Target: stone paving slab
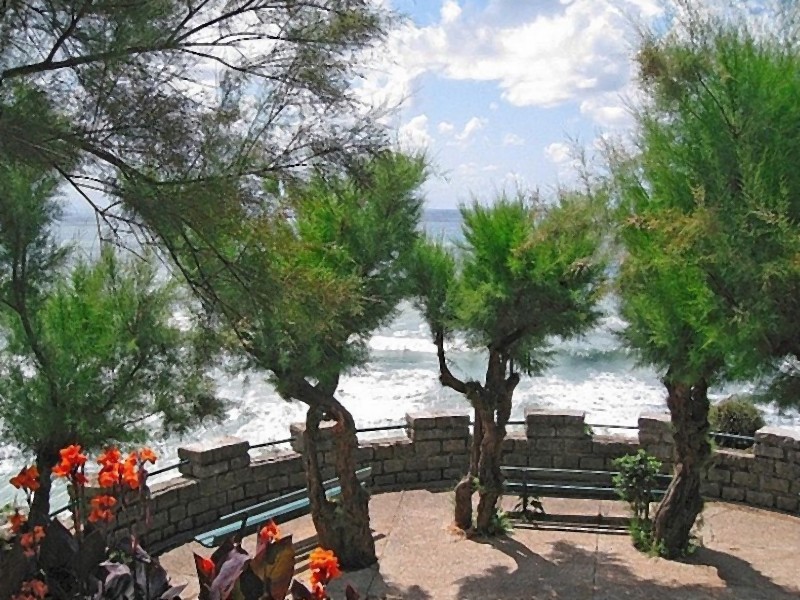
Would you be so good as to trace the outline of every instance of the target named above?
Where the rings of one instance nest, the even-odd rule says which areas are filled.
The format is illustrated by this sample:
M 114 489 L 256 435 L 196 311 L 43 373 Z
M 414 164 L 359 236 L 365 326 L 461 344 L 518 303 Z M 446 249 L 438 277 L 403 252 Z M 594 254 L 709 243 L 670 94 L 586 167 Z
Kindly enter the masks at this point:
M 332 597 L 338 600 L 346 583 L 351 582 L 365 600 L 408 599 L 412 600 L 443 599 L 475 600 L 508 599 L 623 600 L 663 599 L 736 600 L 784 600 L 800 598 L 800 519 L 788 515 L 726 503 L 708 503 L 699 532 L 704 546 L 684 562 L 676 562 L 645 556 L 633 548 L 628 537 L 583 524 L 570 528 L 569 524 L 521 524 L 507 537 L 490 540 L 468 539 L 451 528 L 453 495 L 448 492 L 406 491 L 374 495 L 370 504 L 372 528 L 375 532 L 379 566 L 346 574 L 331 586 Z M 614 517 L 625 516 L 625 506 L 618 502 L 578 500 L 546 500 L 545 509 L 552 514 Z M 175 580 L 190 581 L 185 598 L 197 593 L 191 550 L 207 555 L 211 552 L 196 545 L 188 545 L 163 555 L 162 562 Z M 313 537 L 313 527 L 309 516 L 282 525 L 282 532 L 295 535 L 295 541 Z M 308 574 L 301 561 L 298 577 L 304 580 Z M 254 544 L 252 536 L 244 543 L 248 548 Z

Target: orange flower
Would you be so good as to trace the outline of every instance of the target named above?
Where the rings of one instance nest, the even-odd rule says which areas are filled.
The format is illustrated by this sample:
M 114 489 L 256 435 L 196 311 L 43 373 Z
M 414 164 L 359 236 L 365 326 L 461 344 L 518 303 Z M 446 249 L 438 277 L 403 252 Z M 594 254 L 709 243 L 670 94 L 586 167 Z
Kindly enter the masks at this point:
M 112 470 L 101 470 L 98 475 L 98 482 L 101 487 L 107 488 L 111 488 L 120 482 L 121 477 L 121 473 L 116 469 Z
M 17 476 L 11 478 L 10 481 L 11 485 L 18 489 L 23 489 L 27 491 L 34 492 L 38 490 L 40 486 L 39 479 L 39 473 L 36 466 L 27 467 L 23 467 Z
M 86 463 L 87 459 L 86 455 L 82 454 L 80 445 L 73 444 L 62 449 L 60 452 L 62 463 L 69 463 L 73 468 L 82 466 Z
M 157 455 L 153 451 L 153 450 L 147 447 L 143 447 L 138 453 L 139 459 L 143 464 L 149 462 L 154 465 L 157 459 Z
M 333 551 L 323 549 L 318 547 L 309 554 L 309 568 L 311 572 L 310 582 L 314 589 L 319 585 L 323 587 L 329 583 L 329 581 L 341 575 L 337 559 Z
M 118 465 L 121 459 L 121 453 L 116 447 L 110 447 L 103 453 L 98 456 L 97 461 L 103 468 L 110 470 Z
M 131 489 L 135 489 L 139 488 L 140 480 L 138 469 L 138 461 L 134 452 L 129 457 L 125 462 L 122 475 L 122 479 Z
M 14 511 L 16 512 L 8 518 L 9 522 L 11 523 L 11 529 L 15 534 L 19 532 L 22 527 L 27 521 L 27 517 L 23 514 L 18 511 Z
M 38 580 L 30 580 L 23 583 L 20 590 L 20 593 L 12 597 L 12 600 L 43 600 L 48 592 L 48 588 L 46 584 Z
M 91 503 L 92 509 L 88 519 L 90 522 L 95 523 L 101 521 L 110 522 L 114 517 L 112 508 L 118 503 L 115 497 L 108 495 L 101 495 L 91 499 Z
M 274 521 L 275 520 L 271 520 L 259 531 L 259 536 L 261 540 L 268 544 L 277 541 L 281 539 L 280 529 Z
M 20 538 L 20 545 L 22 546 L 25 557 L 32 557 L 36 554 L 38 547 L 45 536 L 45 531 L 42 526 L 36 526 L 33 531 L 23 534 Z

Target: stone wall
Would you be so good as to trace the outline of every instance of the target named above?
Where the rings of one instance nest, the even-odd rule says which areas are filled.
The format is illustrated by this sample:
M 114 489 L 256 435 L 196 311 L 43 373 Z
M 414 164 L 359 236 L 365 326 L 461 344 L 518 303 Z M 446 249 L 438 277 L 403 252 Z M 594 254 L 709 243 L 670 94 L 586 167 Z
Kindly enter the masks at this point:
M 254 452 L 247 441 L 230 437 L 180 448 L 180 477 L 152 486 L 152 526 L 144 541 L 157 551 L 184 543 L 225 514 L 306 486 L 301 453 L 303 424 L 293 424 L 290 429 L 293 437 L 292 450 Z M 595 434 L 586 423 L 584 412 L 528 410 L 523 431 L 510 431 L 503 445 L 503 464 L 518 466 L 610 470 L 614 459 L 643 448 L 663 461 L 665 473 L 671 471 L 672 451 L 671 426 L 667 415 L 641 415 L 636 438 Z M 407 414 L 405 435 L 360 442 L 357 458 L 360 466 L 372 466 L 371 490 L 377 492 L 421 487 L 439 489 L 452 487 L 467 470 L 469 458 L 469 416 L 465 413 L 426 413 Z M 757 433 L 754 453 L 729 450 L 716 450 L 704 484 L 705 495 L 797 513 L 800 494 L 800 433 L 765 427 Z M 319 448 L 324 479 L 333 477 L 333 445 L 330 433 L 324 429 Z

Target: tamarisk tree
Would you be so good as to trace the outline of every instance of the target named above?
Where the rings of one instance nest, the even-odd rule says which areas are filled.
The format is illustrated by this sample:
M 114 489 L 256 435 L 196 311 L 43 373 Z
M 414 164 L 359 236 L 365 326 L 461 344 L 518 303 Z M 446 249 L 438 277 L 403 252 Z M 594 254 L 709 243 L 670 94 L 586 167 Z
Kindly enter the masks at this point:
M 469 471 L 455 489 L 455 524 L 462 529 L 472 528 L 472 496 L 477 488 L 480 498 L 475 526 L 478 532 L 490 535 L 498 497 L 502 494 L 501 450 L 512 408 L 512 396 L 522 374 L 537 374 L 546 366 L 552 336 L 571 337 L 590 330 L 600 315 L 597 309 L 604 279 L 604 266 L 599 253 L 602 231 L 597 225 L 593 204 L 586 197 L 563 193 L 555 204 L 547 205 L 537 198 L 500 196 L 492 206 L 474 205 L 462 208 L 464 242 L 457 257 L 440 244 L 427 241 L 418 245 L 414 270 L 416 305 L 429 325 L 438 354 L 440 384 L 466 396 L 475 413 Z M 487 365 L 483 381 L 459 379 L 448 366 L 446 340 L 464 334 L 469 347 L 486 351 Z
M 269 374 L 272 383 L 284 398 L 298 400 L 308 405 L 304 438 L 304 458 L 312 516 L 321 546 L 333 550 L 344 568 L 361 568 L 377 561 L 369 524 L 368 495 L 356 478 L 356 429 L 352 415 L 335 396 L 341 375 L 364 364 L 369 355 L 367 341 L 375 329 L 390 322 L 399 301 L 409 292 L 405 266 L 416 241 L 422 203 L 418 189 L 426 177 L 423 159 L 385 152 L 360 166 L 357 177 L 338 173 L 318 173 L 307 182 L 287 187 L 283 192 L 276 191 L 272 210 L 218 221 L 216 246 L 225 251 L 204 256 L 203 271 L 217 276 L 207 282 L 220 302 L 205 307 L 217 331 L 233 333 L 234 350 L 244 351 L 245 365 Z M 317 451 L 321 421 L 334 420 L 335 470 L 343 492 L 336 502 L 326 498 Z M 236 269 L 213 268 L 222 261 L 232 261 Z M 251 289 L 265 293 L 250 294 Z
M 675 436 L 675 470 L 673 480 L 654 517 L 653 544 L 669 557 L 680 556 L 688 547 L 691 529 L 703 505 L 700 489 L 701 473 L 710 455 L 708 386 L 773 373 L 786 357 L 798 357 L 797 303 L 800 205 L 800 174 L 790 158 L 800 151 L 797 71 L 800 66 L 795 25 L 796 8 L 764 22 L 768 27 L 754 27 L 745 7 L 717 15 L 687 2 L 678 2 L 680 10 L 670 31 L 644 36 L 638 57 L 641 89 L 646 101 L 637 114 L 639 156 L 615 161 L 613 170 L 621 193 L 621 238 L 625 252 L 619 279 L 621 311 L 628 324 L 623 336 L 644 362 L 657 367 L 662 373 Z
M 88 262 L 54 240 L 53 232 L 60 210 L 55 199 L 60 178 L 37 168 L 0 162 L 0 334 L 4 340 L 0 353 L 0 419 L 3 439 L 35 455 L 41 487 L 35 496 L 32 518 L 46 520 L 49 512 L 51 470 L 59 461 L 59 449 L 77 443 L 88 449 L 102 449 L 106 444 L 146 440 L 160 423 L 166 431 L 183 431 L 204 417 L 221 417 L 222 407 L 205 372 L 215 355 L 196 352 L 190 335 L 171 323 L 179 298 L 175 285 L 160 283 L 154 265 L 144 260 L 121 261 L 109 247 L 104 249 L 97 260 Z

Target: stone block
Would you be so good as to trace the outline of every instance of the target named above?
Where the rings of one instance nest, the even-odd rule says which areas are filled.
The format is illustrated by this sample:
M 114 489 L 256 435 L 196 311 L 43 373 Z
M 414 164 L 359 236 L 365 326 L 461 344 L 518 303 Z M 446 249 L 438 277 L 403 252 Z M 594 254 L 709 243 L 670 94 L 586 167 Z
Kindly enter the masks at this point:
M 756 445 L 762 444 L 790 450 L 796 450 L 800 449 L 800 431 L 784 428 L 771 426 L 767 426 L 756 431 L 755 435 Z
M 244 493 L 245 497 L 250 498 L 259 498 L 267 493 L 267 481 L 252 481 L 249 483 L 244 483 Z
M 450 456 L 434 456 L 426 459 L 428 469 L 442 469 L 450 467 Z
M 556 428 L 556 436 L 562 438 L 575 438 L 590 439 L 591 436 L 585 424 L 581 423 L 574 425 L 561 425 Z
M 744 472 L 734 472 L 732 475 L 732 483 L 736 486 L 757 490 L 758 486 L 758 475 L 754 473 Z
M 618 436 L 595 436 L 592 441 L 592 454 L 598 456 L 616 458 L 635 453 L 638 446 L 637 442 Z
M 170 523 L 176 523 L 183 519 L 187 518 L 187 510 L 185 505 L 181 505 L 170 508 L 168 514 L 168 518 Z
M 193 518 L 194 524 L 196 528 L 202 527 L 210 524 L 217 520 L 220 514 L 216 511 L 212 510 L 198 515 Z
M 754 452 L 755 456 L 760 457 L 782 460 L 785 458 L 785 451 L 783 447 L 772 445 L 758 441 L 757 441 L 754 447 Z
M 585 411 L 575 410 L 545 410 L 528 408 L 525 412 L 525 417 L 526 425 L 535 424 L 544 424 L 553 426 L 578 425 L 582 427 L 585 422 Z
M 417 457 L 406 459 L 403 461 L 405 465 L 404 470 L 409 471 L 413 471 L 418 472 L 428 468 L 427 463 L 429 457 L 423 456 L 417 456 Z
M 796 495 L 778 495 L 775 499 L 775 505 L 778 509 L 790 512 L 797 512 L 800 507 L 800 498 Z
M 442 469 L 429 469 L 421 472 L 420 475 L 420 482 L 433 482 L 442 480 Z
M 225 461 L 244 456 L 249 457 L 248 451 L 250 447 L 248 441 L 232 436 L 228 436 L 195 443 L 184 446 L 178 448 L 178 456 L 183 461 L 188 461 L 194 465 L 209 465 Z
M 535 454 L 529 456 L 528 463 L 530 467 L 543 468 L 553 468 L 553 457 L 548 454 L 535 453 Z
M 211 464 L 199 464 L 189 463 L 181 466 L 181 471 L 184 475 L 196 478 L 197 479 L 211 479 L 230 470 L 230 465 L 228 460 Z
M 373 479 L 373 483 L 376 487 L 393 486 L 396 482 L 396 478 L 394 474 L 385 474 L 383 475 L 375 476 Z
M 438 411 L 434 413 L 436 421 L 436 429 L 451 430 L 451 433 L 459 436 L 468 434 L 470 423 L 470 415 L 464 412 L 456 411 Z
M 372 469 L 372 475 L 378 475 L 383 474 L 383 463 L 381 462 L 374 462 L 370 465 Z
M 593 448 L 593 443 L 591 439 L 569 439 L 565 441 L 565 453 L 573 455 L 582 455 L 587 456 L 592 454 Z
M 442 474 L 444 480 L 455 482 L 460 481 L 465 474 L 467 470 L 451 467 L 443 470 Z
M 543 452 L 551 454 L 560 454 L 564 453 L 565 444 L 565 440 L 554 438 L 550 439 L 546 438 L 541 438 L 536 440 L 535 448 L 537 452 Z
M 414 442 L 413 446 L 416 454 L 423 456 L 433 456 L 442 452 L 442 446 L 440 441 L 433 440 L 429 441 Z
M 594 470 L 604 470 L 605 466 L 605 462 L 603 457 L 591 456 L 593 457 L 580 457 L 579 464 L 579 468 L 583 469 Z
M 194 521 L 191 517 L 180 520 L 176 525 L 178 531 L 183 533 L 184 532 L 188 532 L 193 531 L 194 527 Z
M 416 450 L 415 449 L 416 444 L 407 438 L 400 438 L 402 439 L 397 439 L 393 442 L 394 450 L 394 458 L 409 458 L 415 455 Z
M 779 477 L 787 479 L 800 479 L 800 465 L 793 463 L 780 461 L 775 463 L 775 474 Z
M 744 501 L 745 497 L 745 489 L 737 487 L 723 485 L 721 491 L 721 495 L 722 499 L 730 501 L 736 501 L 740 502 Z
M 383 473 L 388 474 L 397 473 L 406 470 L 406 464 L 405 460 L 397 459 L 389 459 L 382 462 L 383 468 Z
M 442 451 L 446 453 L 465 453 L 468 448 L 466 439 L 450 439 L 442 441 Z
M 672 427 L 670 413 L 642 413 L 638 420 L 638 426 L 639 432 L 647 432 L 648 434 L 657 435 L 663 440 L 666 436 L 672 438 Z
M 289 483 L 291 488 L 301 488 L 306 486 L 306 476 L 304 471 L 299 471 L 289 475 Z
M 745 497 L 747 503 L 758 506 L 771 507 L 774 505 L 774 497 L 771 493 L 747 489 Z
M 566 455 L 556 455 L 552 457 L 553 468 L 566 469 L 576 469 L 580 468 L 580 461 L 582 457 L 578 455 Z
M 673 459 L 674 451 L 674 447 L 670 444 L 663 443 L 644 448 L 647 452 L 662 461 L 670 461 Z
M 711 482 L 720 483 L 731 483 L 731 472 L 720 468 L 710 468 L 707 472 L 706 477 L 707 481 Z
M 701 493 L 704 497 L 711 498 L 719 498 L 721 495 L 721 487 L 719 483 L 714 483 L 706 481 L 701 483 L 700 489 Z
M 194 516 L 202 513 L 208 510 L 211 506 L 211 504 L 207 498 L 201 498 L 195 500 L 187 505 L 187 515 Z
M 775 473 L 775 467 L 776 461 L 773 459 L 769 459 L 761 457 L 756 457 L 750 465 L 750 472 L 766 475 L 771 475 Z
M 245 498 L 245 491 L 244 487 L 237 487 L 228 489 L 227 494 L 227 502 L 232 504 L 236 502 Z
M 530 438 L 555 438 L 557 433 L 555 426 L 535 424 L 529 424 L 526 430 L 527 436 Z
M 528 466 L 528 456 L 512 453 L 510 453 L 503 457 L 502 464 L 509 466 Z
M 437 413 L 434 411 L 420 411 L 412 413 L 406 413 L 406 420 L 407 428 L 413 432 L 413 430 L 432 430 L 436 428 L 436 419 Z
M 715 463 L 725 467 L 730 467 L 737 470 L 747 471 L 754 459 L 752 454 L 741 450 L 729 449 L 719 449 L 714 452 L 713 456 Z
M 401 472 L 396 474 L 396 480 L 398 484 L 409 484 L 418 483 L 420 479 L 420 476 L 418 472 Z
M 285 475 L 280 475 L 272 478 L 268 481 L 268 490 L 271 491 L 282 492 L 288 490 L 289 486 L 289 476 Z
M 450 457 L 450 465 L 451 467 L 460 469 L 466 472 L 469 467 L 469 457 L 466 455 L 455 455 Z
M 761 476 L 759 480 L 759 484 L 762 490 L 766 491 L 779 492 L 787 494 L 789 493 L 790 484 L 788 480 L 769 476 Z
M 333 429 L 336 424 L 334 421 L 322 421 L 319 427 L 319 438 L 317 442 L 317 450 L 320 452 L 326 452 L 333 449 Z M 305 446 L 304 439 L 306 427 L 304 421 L 290 424 L 291 447 L 296 453 L 303 454 Z

